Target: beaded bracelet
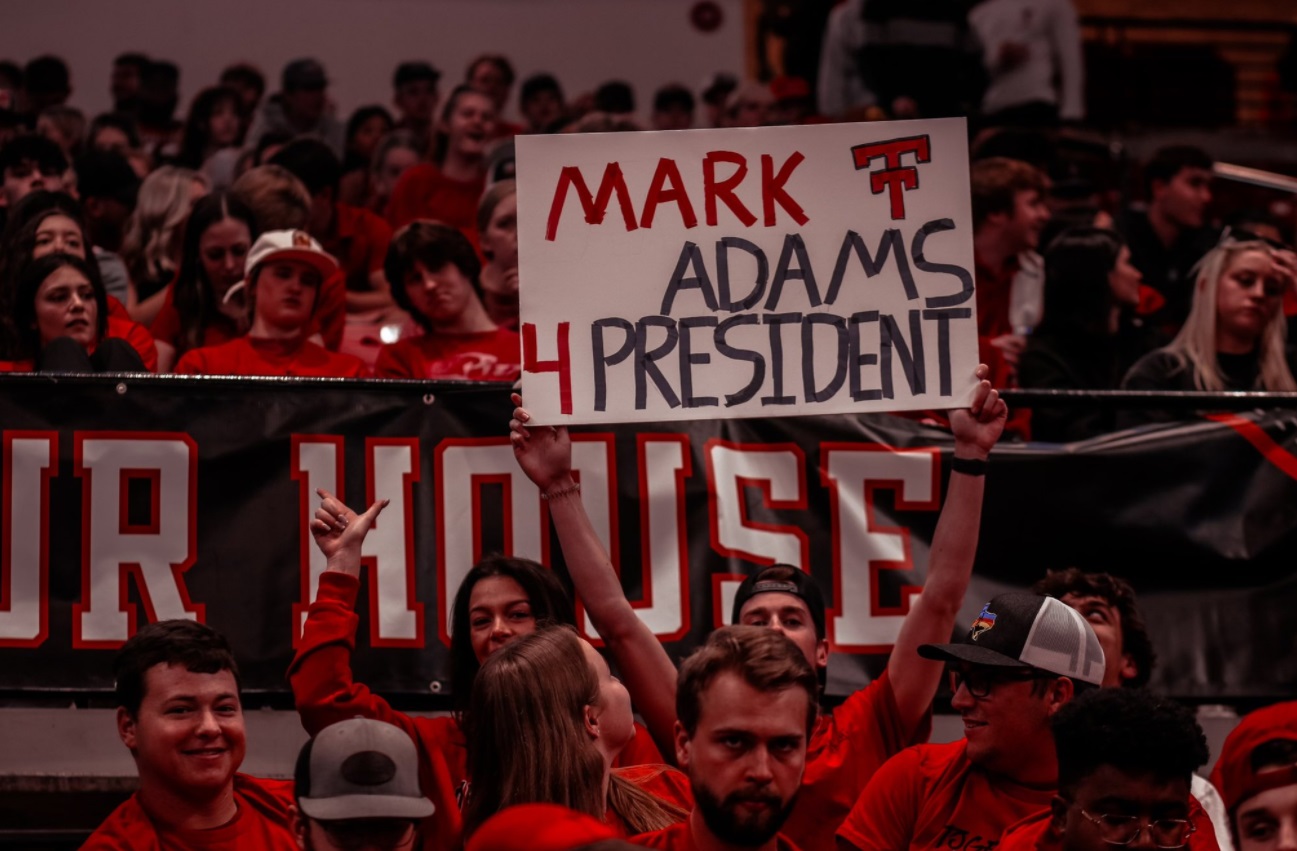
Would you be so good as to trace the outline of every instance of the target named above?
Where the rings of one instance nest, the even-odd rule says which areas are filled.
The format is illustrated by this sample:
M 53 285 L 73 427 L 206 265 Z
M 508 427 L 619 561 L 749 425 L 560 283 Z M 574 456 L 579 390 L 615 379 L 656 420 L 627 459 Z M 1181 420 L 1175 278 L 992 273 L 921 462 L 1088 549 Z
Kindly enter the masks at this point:
M 570 486 L 553 491 L 543 492 L 539 495 L 542 499 L 548 501 L 557 498 L 563 497 L 572 494 L 579 493 L 581 488 L 579 483 L 575 483 Z

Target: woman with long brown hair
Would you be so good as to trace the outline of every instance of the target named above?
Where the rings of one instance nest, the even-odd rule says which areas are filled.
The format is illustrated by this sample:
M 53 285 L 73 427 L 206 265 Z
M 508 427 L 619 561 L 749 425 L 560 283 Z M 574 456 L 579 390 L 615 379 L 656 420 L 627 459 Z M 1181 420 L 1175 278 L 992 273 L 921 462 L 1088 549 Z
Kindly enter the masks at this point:
M 692 803 L 683 775 L 665 766 L 613 769 L 614 760 L 635 735 L 629 694 L 594 647 L 579 637 L 571 626 L 548 627 L 514 641 L 487 660 L 474 680 L 468 727 L 470 777 L 475 778 L 464 811 L 464 832 L 466 837 L 498 810 L 524 803 L 555 803 L 602 820 L 626 837 L 664 828 L 685 818 Z
M 140 356 L 125 340 L 109 336 L 107 297 L 95 265 L 74 254 L 58 252 L 44 255 L 26 264 L 19 274 L 16 286 L 14 323 L 19 333 L 18 357 L 15 362 L 4 364 L 0 371 L 72 372 L 147 372 Z
M 169 372 L 180 356 L 192 349 L 230 341 L 247 332 L 249 321 L 242 297 L 226 298 L 236 284 L 244 279 L 247 255 L 259 234 L 254 215 L 238 198 L 225 191 L 217 191 L 199 200 L 194 206 L 185 227 L 181 247 L 179 268 L 166 298 L 150 328 L 157 342 L 162 372 Z
M 32 356 L 30 351 L 24 352 L 22 338 L 27 329 L 18 329 L 14 323 L 18 310 L 15 301 L 22 270 L 34 261 L 55 253 L 70 254 L 87 262 L 92 283 L 97 290 L 104 290 L 102 275 L 96 262 L 77 201 L 64 193 L 39 191 L 31 193 L 11 209 L 4 233 L 0 238 L 0 358 L 22 361 Z M 158 366 L 158 354 L 148 330 L 129 319 L 124 306 L 106 293 L 100 319 L 105 320 L 102 337 L 124 339 L 137 353 L 145 368 L 152 372 Z
M 461 830 L 460 808 L 470 793 L 470 772 L 466 729 L 471 723 L 471 694 L 481 666 L 516 640 L 556 623 L 575 627 L 573 601 L 552 571 L 531 560 L 490 555 L 472 567 L 459 585 L 451 612 L 450 680 L 454 713 L 437 717 L 411 717 L 392 708 L 388 702 L 351 678 L 351 656 L 359 619 L 355 610 L 360 585 L 361 547 L 366 534 L 385 503 L 376 503 L 359 515 L 327 491 L 318 491 L 322 503 L 309 527 L 328 564 L 320 579 L 288 677 L 303 726 L 312 734 L 337 721 L 359 716 L 385 721 L 406 730 L 419 748 L 421 788 L 439 809 L 432 819 L 428 848 L 457 848 Z M 662 757 L 643 728 L 636 725 L 631 743 L 620 748 L 620 765 L 636 766 L 661 764 Z M 655 779 L 654 772 L 644 771 L 648 781 Z

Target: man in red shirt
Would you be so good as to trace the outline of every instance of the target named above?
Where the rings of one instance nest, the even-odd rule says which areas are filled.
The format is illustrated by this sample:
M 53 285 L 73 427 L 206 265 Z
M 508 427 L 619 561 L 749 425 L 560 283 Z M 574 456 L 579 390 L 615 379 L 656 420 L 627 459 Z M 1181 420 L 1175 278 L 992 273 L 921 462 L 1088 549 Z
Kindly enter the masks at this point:
M 974 236 L 974 254 L 980 359 L 992 367 L 995 386 L 1006 386 L 1000 378 L 1011 376 L 1026 342 L 1021 329 L 1016 327 L 1010 315 L 1015 283 L 1025 259 L 1031 265 L 1038 265 L 1039 258 L 1034 256 L 1042 229 L 1051 216 L 1045 202 L 1046 178 L 1040 171 L 1025 162 L 1001 157 L 993 157 L 973 163 L 970 174 Z
M 1208 758 L 1207 740 L 1188 708 L 1140 689 L 1100 689 L 1082 695 L 1059 710 L 1053 721 L 1059 789 L 1048 810 L 1016 824 L 1005 833 L 998 851 L 1109 851 L 1113 846 L 1218 849 L 1212 831 L 1197 828 L 1203 816 L 1190 793 L 1190 777 Z
M 485 381 L 515 381 L 520 374 L 520 339 L 518 333 L 495 325 L 483 306 L 480 279 L 481 266 L 477 254 L 466 237 L 453 227 L 417 220 L 398 232 L 388 251 L 384 268 L 396 302 L 423 328 L 423 334 L 382 347 L 374 366 L 375 377 L 418 379 L 459 379 Z
M 934 534 L 923 594 L 910 602 L 884 674 L 818 719 L 810 740 L 802 793 L 783 833 L 805 849 L 829 848 L 837 829 L 875 771 L 893 754 L 927 739 L 929 707 L 942 679 L 943 665 L 914 659 L 918 646 L 950 637 L 969 580 L 976 551 L 988 458 L 1003 429 L 1009 412 L 986 378 L 986 366 L 977 367 L 980 381 L 970 408 L 950 413 L 955 445 L 947 496 Z M 566 429 L 527 429 L 530 414 L 520 407 L 510 425 L 516 459 L 546 500 L 572 581 L 597 631 L 608 644 L 648 729 L 664 748 L 676 719 L 674 695 L 662 684 L 673 682 L 673 663 L 652 631 L 636 614 L 585 510 L 572 472 L 570 443 Z M 732 622 L 772 628 L 792 640 L 817 672 L 826 673 L 830 656 L 824 600 L 812 577 L 795 566 L 775 565 L 757 570 L 735 593 Z
M 314 851 L 351 851 L 362 847 L 383 851 L 413 847 L 421 823 L 435 812 L 434 804 L 420 792 L 417 755 L 413 741 L 398 727 L 378 720 L 355 718 L 329 725 L 303 746 L 295 766 L 293 829 L 302 848 Z
M 700 849 L 750 849 L 795 851 L 795 846 L 777 833 L 792 812 L 806 764 L 806 748 L 817 717 L 818 679 L 794 642 L 771 630 L 733 625 L 713 632 L 706 643 L 681 665 L 676 696 L 675 755 L 680 768 L 688 773 L 696 804 L 687 821 L 633 839 L 636 844 L 673 851 Z
M 271 164 L 282 166 L 299 179 L 311 195 L 311 213 L 306 229 L 339 264 L 346 283 L 346 307 L 349 314 L 391 309 L 394 305 L 382 267 L 393 232 L 387 222 L 372 212 L 337 201 L 338 188 L 342 173 L 341 161 L 328 145 L 318 139 L 303 137 L 290 142 L 271 158 Z
M 82 848 L 92 851 L 111 849 L 220 849 L 224 851 L 298 848 L 289 827 L 292 803 L 290 782 L 263 780 L 236 773 L 245 755 L 246 741 L 237 666 L 225 638 L 209 627 L 190 620 L 169 620 L 145 626 L 123 645 L 114 662 L 118 733 L 136 761 L 140 788 L 105 820 Z
M 370 371 L 358 357 L 330 351 L 308 339 L 323 282 L 337 272 L 337 263 L 305 232 L 298 230 L 274 230 L 261 235 L 248 253 L 248 278 L 234 287 L 246 287 L 253 322 L 247 334 L 225 343 L 189 350 L 176 365 L 175 373 L 197 375 L 246 375 L 357 378 L 367 377 Z
M 966 738 L 949 744 L 916 746 L 906 749 L 883 765 L 873 776 L 837 834 L 838 848 L 865 851 L 897 851 L 948 847 L 991 847 L 1008 826 L 1050 805 L 1057 785 L 1057 765 L 1049 719 L 1081 689 L 1100 686 L 1104 670 L 1104 655 L 1092 628 L 1075 610 L 1052 598 L 1016 592 L 999 595 L 984 606 L 964 639 L 958 643 L 921 645 L 918 653 L 925 658 L 947 662 L 953 668 L 953 706 L 963 719 Z

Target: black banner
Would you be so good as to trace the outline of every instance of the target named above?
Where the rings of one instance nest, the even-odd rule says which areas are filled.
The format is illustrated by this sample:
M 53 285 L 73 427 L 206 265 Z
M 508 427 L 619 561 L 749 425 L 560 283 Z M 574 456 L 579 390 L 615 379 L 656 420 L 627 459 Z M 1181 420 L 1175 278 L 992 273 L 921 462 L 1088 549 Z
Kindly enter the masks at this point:
M 393 500 L 367 541 L 356 677 L 387 695 L 444 693 L 449 599 L 472 561 L 489 552 L 512 552 L 563 567 L 541 500 L 513 460 L 507 438 L 508 390 L 495 387 L 323 380 L 132 378 L 125 380 L 15 376 L 0 383 L 2 518 L 0 533 L 0 690 L 109 690 L 111 654 L 139 624 L 161 617 L 197 616 L 230 637 L 251 691 L 280 691 L 304 609 L 323 564 L 306 529 L 318 486 L 338 491 L 355 508 L 381 496 Z M 830 693 L 843 693 L 879 671 L 911 594 L 922 581 L 952 450 L 949 434 L 902 417 L 874 416 L 709 421 L 580 430 L 573 450 L 587 508 L 612 545 L 629 598 L 677 657 L 726 617 L 735 583 L 756 564 L 783 560 L 809 567 L 830 598 Z M 992 460 L 977 569 L 961 621 L 1002 589 L 1030 585 L 1048 568 L 1072 565 L 1124 575 L 1137 587 L 1160 660 L 1153 685 L 1178 695 L 1201 699 L 1291 696 L 1297 679 L 1297 413 L 1221 414 L 1067 446 L 1002 444 Z

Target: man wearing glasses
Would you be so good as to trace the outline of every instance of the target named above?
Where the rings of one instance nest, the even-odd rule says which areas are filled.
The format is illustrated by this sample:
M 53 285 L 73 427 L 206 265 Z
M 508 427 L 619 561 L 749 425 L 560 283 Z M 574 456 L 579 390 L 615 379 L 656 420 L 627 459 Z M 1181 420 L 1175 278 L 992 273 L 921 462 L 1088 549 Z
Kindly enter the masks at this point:
M 1079 613 L 1056 599 L 1016 592 L 999 595 L 983 607 L 965 637 L 957 643 L 919 646 L 919 655 L 949 664 L 953 691 L 952 705 L 964 720 L 965 738 L 948 744 L 914 746 L 901 752 L 876 772 L 837 835 L 838 848 L 865 851 L 947 848 L 965 851 L 992 851 L 1008 826 L 1050 805 L 1057 789 L 1058 767 L 1050 723 L 1053 716 L 1080 692 L 1101 685 L 1105 667 L 1103 652 L 1092 628 Z
M 1208 759 L 1205 736 L 1188 708 L 1140 689 L 1105 688 L 1081 696 L 1058 711 L 1053 723 L 1058 765 L 1059 791 L 1049 809 L 1014 826 L 1007 831 L 996 851 L 1113 851 L 1112 846 L 1213 851 L 1218 848 L 1210 823 L 1189 790 L 1193 772 Z

